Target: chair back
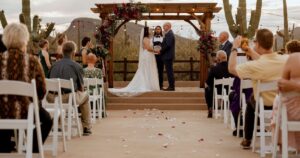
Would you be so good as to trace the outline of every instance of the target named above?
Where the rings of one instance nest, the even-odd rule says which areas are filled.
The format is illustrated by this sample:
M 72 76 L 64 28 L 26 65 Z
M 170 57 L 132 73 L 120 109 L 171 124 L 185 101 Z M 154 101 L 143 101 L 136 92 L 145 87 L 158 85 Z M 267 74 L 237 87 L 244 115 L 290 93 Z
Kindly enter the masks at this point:
M 31 97 L 32 99 L 32 104 L 31 102 L 28 108 L 28 115 L 27 119 L 0 119 L 0 129 L 19 129 L 21 134 L 19 136 L 19 142 L 23 142 L 22 139 L 21 135 L 24 134 L 23 130 L 27 130 L 27 138 L 26 143 L 27 141 L 26 152 L 26 158 L 32 157 L 33 130 L 35 126 L 35 128 L 36 128 L 38 137 L 38 141 L 40 156 L 42 158 L 44 158 L 44 154 L 41 135 L 40 123 L 39 110 L 37 94 L 36 89 L 36 83 L 34 79 L 29 83 L 21 81 L 4 80 L 0 80 L 0 95 L 14 95 L 18 96 Z M 19 154 L 23 153 L 22 152 L 21 147 L 22 149 L 22 143 L 19 143 L 18 146 Z M 35 121 L 36 126 L 34 124 L 34 119 Z

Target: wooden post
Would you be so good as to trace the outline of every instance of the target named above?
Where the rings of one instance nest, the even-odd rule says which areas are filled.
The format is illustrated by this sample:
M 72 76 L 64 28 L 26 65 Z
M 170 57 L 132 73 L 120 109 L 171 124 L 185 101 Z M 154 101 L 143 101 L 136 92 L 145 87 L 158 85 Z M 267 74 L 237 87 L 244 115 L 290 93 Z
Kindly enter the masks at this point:
M 109 50 L 111 58 L 109 62 L 109 69 L 108 80 L 109 88 L 113 88 L 114 74 L 114 67 L 113 69 L 114 65 L 113 67 L 114 62 L 113 53 L 113 37 L 111 37 L 110 40 L 110 48 Z
M 190 57 L 190 81 L 193 81 L 193 57 Z
M 206 61 L 207 63 L 204 53 L 200 52 L 200 87 L 203 88 L 205 87 L 205 82 L 207 78 L 208 74 L 208 67 Z M 204 18 L 202 22 L 206 25 L 205 26 L 204 31 L 207 32 L 212 31 L 210 30 L 211 28 L 211 21 L 213 17 L 213 14 L 208 12 L 209 13 L 204 13 Z
M 123 74 L 123 81 L 126 81 L 127 79 L 127 59 L 125 56 L 124 61 L 124 67 L 123 71 L 124 69 Z

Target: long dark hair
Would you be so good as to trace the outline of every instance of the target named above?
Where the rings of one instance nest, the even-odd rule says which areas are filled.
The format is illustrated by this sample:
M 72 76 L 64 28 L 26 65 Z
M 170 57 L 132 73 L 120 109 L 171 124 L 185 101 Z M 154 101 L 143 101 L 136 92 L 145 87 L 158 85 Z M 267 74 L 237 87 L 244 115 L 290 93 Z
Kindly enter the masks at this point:
M 162 27 L 158 25 L 158 26 L 155 27 L 154 32 L 154 36 L 159 35 L 159 36 L 163 36 L 162 31 Z M 160 34 L 157 34 L 156 31 L 157 28 L 160 28 L 161 31 Z
M 145 26 L 144 29 L 144 36 L 142 37 L 149 37 L 149 27 Z

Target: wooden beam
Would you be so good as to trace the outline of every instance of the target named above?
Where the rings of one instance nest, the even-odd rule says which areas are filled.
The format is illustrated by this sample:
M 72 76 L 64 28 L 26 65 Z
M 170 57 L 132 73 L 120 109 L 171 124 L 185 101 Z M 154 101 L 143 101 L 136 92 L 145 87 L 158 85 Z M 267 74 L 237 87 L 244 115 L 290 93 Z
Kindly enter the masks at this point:
M 189 20 L 183 20 L 185 21 L 191 25 L 195 30 L 198 35 L 200 36 L 201 34 L 201 30 L 197 27 Z
M 215 13 L 219 12 L 222 8 L 220 7 L 216 7 L 217 3 L 144 3 L 141 5 L 145 5 L 149 10 L 149 12 L 154 13 L 200 13 L 211 12 Z M 122 3 L 115 3 L 113 4 L 96 4 L 96 8 L 91 8 L 91 10 L 95 13 L 104 13 L 104 12 L 108 13 L 112 13 L 114 8 L 118 6 L 118 5 L 122 5 Z
M 195 18 L 191 16 L 182 15 L 176 16 L 178 15 L 171 16 L 173 15 L 164 15 L 166 16 L 160 15 L 152 15 L 150 16 L 143 16 L 142 15 L 141 20 L 195 20 Z M 196 16 L 199 18 L 202 18 L 201 14 L 200 16 Z

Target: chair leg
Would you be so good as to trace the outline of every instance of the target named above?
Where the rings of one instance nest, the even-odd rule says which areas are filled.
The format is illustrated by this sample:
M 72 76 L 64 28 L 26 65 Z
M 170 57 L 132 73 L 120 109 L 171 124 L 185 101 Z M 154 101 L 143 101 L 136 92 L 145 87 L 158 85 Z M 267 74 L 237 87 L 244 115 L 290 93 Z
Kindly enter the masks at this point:
M 266 145 L 265 140 L 266 136 L 265 127 L 264 116 L 260 116 L 260 155 L 261 157 L 265 157 L 266 155 Z
M 21 154 L 23 151 L 23 146 L 24 134 L 24 130 L 19 130 L 17 133 L 15 130 L 15 137 L 19 136 L 17 137 L 19 138 L 15 140 L 19 140 L 15 143 L 18 144 L 18 149 L 17 149 L 19 154 Z
M 26 154 L 26 158 L 32 158 L 32 152 L 33 148 L 32 150 L 33 140 L 33 129 L 29 129 L 27 132 L 27 139 Z
M 53 157 L 57 156 L 57 152 L 58 140 L 58 109 L 55 109 L 53 123 L 53 136 L 52 140 L 53 138 L 53 143 L 51 149 L 52 147 L 52 156 L 55 156 Z
M 68 120 L 67 127 L 67 139 L 70 140 L 71 140 L 72 132 L 72 110 L 73 112 L 71 104 L 68 109 L 68 117 L 67 122 Z
M 62 131 L 62 135 L 63 147 L 63 151 L 66 152 L 67 150 L 66 144 L 66 140 L 65 125 L 65 112 L 63 111 L 61 111 L 61 117 L 60 118 Z
M 81 125 L 80 124 L 78 111 L 76 106 L 72 108 L 74 108 L 74 113 L 76 121 L 77 128 L 79 137 L 83 136 L 82 135 L 81 130 Z

